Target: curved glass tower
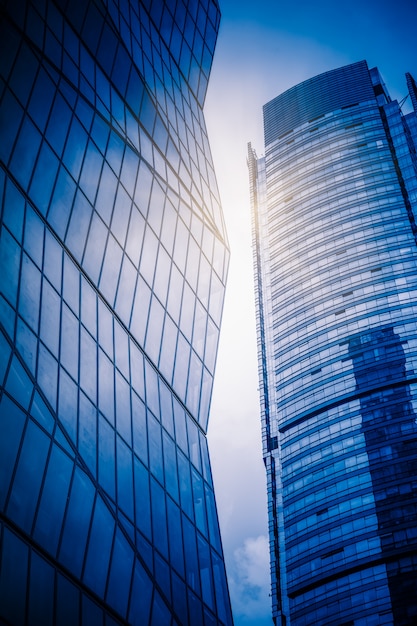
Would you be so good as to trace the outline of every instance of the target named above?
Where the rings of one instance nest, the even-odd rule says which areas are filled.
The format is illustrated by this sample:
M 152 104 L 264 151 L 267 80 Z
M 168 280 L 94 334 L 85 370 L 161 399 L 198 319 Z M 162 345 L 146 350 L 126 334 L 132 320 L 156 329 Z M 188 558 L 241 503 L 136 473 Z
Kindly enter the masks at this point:
M 251 188 L 264 461 L 267 469 L 273 613 L 276 625 L 409 625 L 417 618 L 417 431 L 416 419 L 417 369 L 417 256 L 415 215 L 417 207 L 416 113 L 403 115 L 397 101 L 391 101 L 378 71 L 361 62 L 320 75 L 292 88 L 264 106 L 265 157 L 258 158 L 250 145 L 248 158 Z M 411 75 L 406 75 L 412 102 L 416 104 L 416 85 Z
M 217 0 L 175 1 L 151 0 L 3 0 L 0 19 L 0 177 L 1 219 L 0 278 L 0 623 L 71 626 L 226 624 L 232 623 L 207 447 L 206 432 L 229 252 L 203 115 L 203 106 L 220 17 Z

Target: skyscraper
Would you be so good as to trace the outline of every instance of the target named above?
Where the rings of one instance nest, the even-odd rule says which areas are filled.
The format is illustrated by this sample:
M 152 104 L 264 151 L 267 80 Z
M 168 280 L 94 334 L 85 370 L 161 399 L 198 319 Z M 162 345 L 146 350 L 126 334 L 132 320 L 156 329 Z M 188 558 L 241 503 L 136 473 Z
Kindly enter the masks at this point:
M 276 625 L 409 625 L 417 620 L 417 427 L 416 423 L 417 321 L 417 253 L 416 238 L 417 180 L 416 85 L 410 74 L 406 76 L 414 111 L 404 115 L 398 102 L 391 100 L 379 73 L 364 61 L 321 74 L 286 91 L 264 106 L 265 155 L 258 159 L 250 144 L 248 158 L 252 206 L 263 454 L 267 472 L 273 615 Z
M 232 621 L 207 448 L 206 432 L 228 260 L 228 246 L 202 111 L 220 17 L 217 1 L 5 0 L 1 2 L 0 43 L 1 314 L 0 355 L 0 622 L 9 624 L 110 625 L 228 624 Z

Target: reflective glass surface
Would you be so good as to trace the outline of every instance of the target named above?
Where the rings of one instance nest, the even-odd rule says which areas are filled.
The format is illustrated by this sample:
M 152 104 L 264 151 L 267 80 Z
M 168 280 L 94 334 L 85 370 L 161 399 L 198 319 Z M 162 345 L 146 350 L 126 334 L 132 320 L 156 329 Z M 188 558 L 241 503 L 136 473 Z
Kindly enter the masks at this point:
M 377 69 L 369 70 L 365 61 L 315 77 L 293 88 L 264 105 L 265 156 L 260 159 L 249 145 L 249 167 L 253 215 L 263 449 L 268 481 L 273 614 L 278 624 L 410 624 L 417 617 L 417 431 L 415 410 L 417 350 L 417 256 L 415 223 L 417 172 L 415 145 L 416 113 L 403 116 L 397 102 L 390 99 Z
M 217 0 L 154 2 L 5 0 L 0 21 L 0 182 L 1 186 L 0 407 L 0 622 L 18 624 L 228 624 L 232 621 L 207 448 L 206 432 L 229 252 L 203 114 L 203 106 L 220 17 Z

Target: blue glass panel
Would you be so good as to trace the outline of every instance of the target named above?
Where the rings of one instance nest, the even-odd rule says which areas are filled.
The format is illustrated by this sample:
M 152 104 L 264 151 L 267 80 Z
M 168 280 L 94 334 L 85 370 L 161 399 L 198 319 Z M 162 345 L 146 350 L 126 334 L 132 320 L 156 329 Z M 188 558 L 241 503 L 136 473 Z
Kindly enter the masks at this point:
M 159 363 L 159 367 L 162 373 L 169 382 L 172 381 L 174 366 L 176 345 L 177 343 L 178 329 L 168 314 L 165 317 L 162 341 Z
M 6 91 L 0 107 L 0 133 L 2 140 L 0 143 L 0 157 L 4 163 L 8 163 L 23 113 L 23 110 L 14 96 L 8 91 Z
M 135 266 L 138 267 L 142 245 L 143 237 L 146 223 L 142 215 L 134 206 L 132 210 L 130 220 L 126 245 L 126 251 Z
M 132 573 L 133 561 L 133 552 L 126 540 L 119 529 L 117 529 L 114 544 L 108 585 L 107 594 L 107 600 L 111 606 L 115 608 L 119 614 L 125 617 L 127 612 Z
M 93 337 L 96 338 L 97 334 L 97 297 L 95 292 L 88 282 L 81 275 L 81 321 Z
M 37 344 L 38 341 L 36 336 L 22 320 L 19 317 L 17 321 L 16 340 L 16 345 L 23 360 L 33 376 L 35 375 L 36 366 Z
M 15 523 L 19 525 L 27 532 L 31 531 L 34 516 L 46 462 L 47 455 L 50 444 L 50 440 L 33 422 L 29 421 L 25 432 L 24 439 L 15 476 L 13 481 L 12 490 L 7 509 L 7 514 Z
M 201 583 L 204 602 L 212 609 L 214 609 L 214 599 L 213 584 L 211 575 L 212 569 L 209 546 L 207 543 L 201 536 L 197 535 L 198 550 L 200 571 Z
M 54 192 L 48 214 L 48 222 L 55 230 L 59 237 L 64 240 L 70 212 L 76 189 L 74 181 L 64 167 L 61 166 L 56 183 Z
M 60 93 L 57 93 L 49 122 L 47 127 L 46 136 L 52 147 L 59 156 L 61 156 L 64 145 L 72 113 L 67 103 L 65 102 Z
M 168 436 L 166 432 L 162 431 L 163 442 L 164 462 L 165 485 L 168 493 L 178 502 L 179 497 L 178 484 L 178 476 L 176 454 L 176 448 L 174 443 L 170 437 Z
M 94 517 L 91 530 L 87 555 L 83 579 L 85 584 L 92 588 L 95 592 L 103 596 L 105 590 L 114 531 L 114 520 L 101 498 L 97 497 L 94 513 Z
M 145 464 L 148 464 L 148 452 L 147 429 L 147 421 L 145 404 L 142 401 L 135 393 L 132 393 L 132 415 L 133 437 L 133 443 L 134 451 Z
M 42 304 L 41 311 L 40 334 L 40 338 L 58 359 L 60 322 L 60 309 L 61 299 L 47 280 L 43 280 L 42 289 Z
M 32 393 L 33 386 L 21 363 L 18 360 L 16 356 L 14 356 L 8 374 L 5 388 L 13 397 L 17 399 L 21 406 L 28 409 Z
M 33 624 L 42 624 L 42 626 L 48 626 L 53 624 L 53 611 L 54 597 L 53 593 L 54 585 L 54 569 L 32 550 L 30 564 L 29 604 L 28 605 L 28 623 Z
M 31 416 L 51 434 L 52 433 L 55 422 L 53 415 L 51 413 L 37 391 L 35 391 L 30 411 Z
M 136 523 L 139 529 L 149 538 L 151 537 L 150 504 L 149 475 L 147 469 L 134 456 L 135 497 L 135 503 Z
M 23 225 L 25 210 L 25 200 L 22 194 L 17 189 L 10 180 L 7 180 L 4 205 L 3 220 L 6 225 L 14 236 L 20 242 L 22 241 Z
M 0 572 L 0 604 L 2 617 L 11 624 L 25 624 L 26 592 L 28 564 L 28 550 L 27 546 L 6 528 L 4 528 L 2 540 L 2 548 L 0 551 L 1 567 Z M 20 567 L 15 567 L 17 562 Z
M 188 598 L 190 617 L 190 623 L 203 624 L 202 605 L 201 600 L 195 594 L 188 590 Z
M 45 239 L 44 262 L 44 272 L 46 276 L 58 292 L 59 294 L 61 291 L 62 267 L 62 248 L 48 230 L 45 230 Z
M 22 256 L 21 279 L 19 299 L 19 312 L 31 328 L 36 332 L 38 331 L 39 310 L 40 288 L 40 272 L 25 254 Z
M 191 461 L 197 469 L 201 472 L 201 460 L 200 456 L 199 435 L 198 428 L 196 424 L 192 420 L 188 420 L 187 425 L 189 445 L 189 453 Z
M 181 624 L 186 624 L 190 623 L 188 618 L 187 599 L 186 589 L 185 585 L 181 579 L 173 571 L 171 575 L 172 581 L 172 587 L 173 603 L 174 609 L 176 613 L 179 617 Z
M 120 175 L 120 179 L 127 191 L 130 197 L 133 197 L 138 169 L 139 167 L 139 157 L 127 144 Z M 132 139 L 137 136 L 137 129 L 135 134 L 132 133 Z M 135 118 L 132 118 L 132 124 L 136 124 Z M 128 114 L 127 109 L 125 114 Z
M 174 425 L 173 418 L 172 397 L 171 393 L 166 385 L 159 379 L 160 396 L 161 414 L 161 420 L 164 427 L 168 431 L 173 438 L 174 436 Z
M 1 289 L 2 293 L 14 308 L 16 307 L 17 297 L 17 290 L 19 282 L 20 256 L 21 251 L 20 247 L 6 229 L 2 227 L 0 242 L 0 276 L 7 276 L 7 280 L 2 280 Z
M 76 442 L 77 422 L 78 392 L 78 388 L 74 382 L 62 368 L 60 368 L 59 379 L 59 390 L 58 413 L 59 419 L 73 442 Z
M 56 87 L 43 69 L 41 68 L 36 78 L 36 81 L 31 96 L 28 109 L 30 115 L 42 132 L 44 132 L 46 123 L 56 89 Z
M 167 500 L 167 515 L 169 539 L 169 546 L 170 562 L 175 569 L 184 577 L 184 554 L 182 536 L 181 516 L 179 507 L 168 497 Z
M 38 364 L 37 377 L 39 386 L 54 410 L 56 410 L 58 381 L 58 362 L 44 346 L 40 342 L 39 346 L 38 357 Z
M 207 537 L 207 527 L 206 512 L 203 480 L 200 474 L 196 472 L 194 468 L 191 469 L 192 479 L 193 497 L 194 503 L 195 517 L 197 526 L 202 533 Z
M 111 313 L 108 307 L 103 303 L 101 299 L 98 299 L 98 305 L 99 321 L 98 325 L 99 335 L 99 342 L 101 347 L 106 351 L 109 356 L 112 361 L 114 356 L 113 343 L 113 318 Z
M 94 211 L 91 223 L 84 255 L 83 263 L 83 267 L 93 282 L 97 285 L 101 269 L 108 232 L 106 227 L 102 221 Z
M 192 499 L 191 486 L 190 467 L 188 459 L 178 450 L 177 460 L 178 460 L 179 483 L 181 499 L 181 504 L 183 509 L 191 519 L 194 519 L 193 504 Z
M 49 205 L 58 169 L 58 160 L 52 151 L 45 142 L 43 142 L 36 166 L 29 192 L 32 200 L 43 215 L 46 215 Z
M 78 361 L 79 327 L 79 323 L 76 317 L 67 306 L 63 303 L 62 308 L 61 335 L 61 360 L 62 364 L 68 371 L 72 375 L 75 380 L 78 380 Z
M 36 157 L 39 149 L 41 138 L 40 134 L 31 122 L 27 119 L 25 119 L 21 128 L 18 139 L 13 152 L 11 163 L 11 170 L 24 189 L 27 189 L 33 170 Z
M 117 436 L 117 482 L 118 504 L 129 518 L 133 520 L 133 463 L 132 452 L 121 439 Z
M 43 251 L 44 228 L 43 223 L 41 220 L 32 209 L 28 208 L 26 214 L 25 233 L 24 242 L 25 250 L 31 258 L 38 266 L 40 268 L 42 267 Z
M 80 468 L 76 467 L 73 478 L 68 506 L 59 555 L 59 557 L 69 570 L 77 576 L 80 576 L 84 558 L 87 539 L 87 535 L 89 530 L 95 493 L 94 488 L 88 477 Z
M 78 262 L 81 262 L 83 255 L 88 230 L 93 209 L 87 199 L 81 191 L 77 190 L 68 228 L 65 241 L 67 246 Z
M 81 325 L 80 344 L 80 382 L 82 388 L 93 402 L 96 402 L 97 388 L 97 345 L 89 333 Z
M 143 243 L 140 265 L 140 272 L 150 287 L 153 283 L 153 279 L 155 270 L 158 246 L 158 239 L 150 228 L 146 227 Z
M 115 201 L 111 225 L 112 232 L 122 247 L 124 246 L 128 224 L 132 202 L 122 185 L 119 185 Z
M 133 303 L 134 294 L 136 283 L 136 278 L 137 272 L 134 266 L 127 257 L 124 257 L 122 267 L 115 305 L 115 309 L 122 320 L 129 327 Z
M 104 490 L 109 494 L 112 499 L 115 499 L 115 433 L 113 429 L 104 418 L 100 414 L 99 419 L 99 441 L 98 445 L 99 449 L 98 462 L 99 481 Z
M 81 595 L 82 603 L 82 618 L 81 622 L 82 626 L 103 626 L 103 612 L 101 608 L 88 597 L 85 595 Z
M 151 290 L 143 279 L 139 275 L 136 289 L 134 306 L 133 309 L 130 330 L 136 341 L 143 346 L 148 316 L 151 294 Z
M 213 492 L 206 483 L 204 486 L 205 490 L 206 500 L 207 514 L 211 544 L 217 549 L 220 554 L 221 551 L 221 546 L 219 529 L 216 509 Z
M 185 412 L 182 406 L 178 402 L 175 398 L 173 399 L 175 428 L 176 440 L 177 444 L 188 454 L 188 450 L 187 435 L 185 417 Z
M 223 563 L 216 553 L 212 552 L 214 583 L 217 608 L 218 614 L 220 619 L 227 623 L 231 618 L 228 598 L 227 595 L 227 585 Z
M 185 400 L 185 396 L 187 389 L 187 380 L 189 372 L 190 348 L 189 344 L 180 332 L 178 336 L 177 348 L 175 361 L 174 380 L 174 387 L 182 400 Z
M 162 450 L 161 431 L 161 427 L 159 423 L 151 413 L 148 413 L 148 426 L 149 448 L 149 463 L 151 471 L 162 484 L 163 482 L 163 478 L 164 474 L 163 469 Z
M 186 579 L 188 584 L 196 593 L 200 593 L 201 589 L 199 575 L 199 566 L 197 553 L 196 536 L 196 531 L 194 527 L 184 515 L 183 518 L 183 535 L 186 570 Z
M 132 439 L 131 430 L 132 427 L 131 422 L 130 391 L 129 385 L 126 380 L 121 376 L 116 369 L 116 376 L 115 380 L 116 384 L 116 424 L 117 430 L 124 439 L 130 444 Z
M 3 385 L 4 378 L 10 357 L 11 353 L 11 349 L 3 333 L 0 332 L 0 385 Z
M 163 324 L 165 312 L 164 309 L 155 296 L 152 296 L 146 337 L 145 347 L 148 357 L 157 365 L 159 361 L 160 348 L 163 328 Z
M 2 435 L 0 439 L 0 508 L 3 509 L 19 448 L 25 421 L 25 415 L 7 396 L 3 395 L 0 405 L 0 431 Z
M 152 514 L 152 523 L 154 544 L 164 557 L 168 559 L 168 548 L 167 525 L 166 507 L 165 498 L 165 493 L 161 486 L 151 477 L 151 492 Z
M 95 207 L 107 226 L 109 226 L 111 219 L 118 181 L 112 169 L 105 163 L 104 163 L 97 196 L 95 204 Z
M 109 127 L 97 113 L 94 117 L 93 124 L 91 131 L 91 137 L 95 142 L 99 149 L 103 155 L 105 153 L 110 130 L 109 131 Z M 103 170 L 102 178 L 105 174 L 105 170 Z M 105 168 L 108 167 L 105 163 Z
M 101 171 L 103 159 L 93 142 L 90 140 L 88 145 L 87 152 L 85 157 L 80 180 L 80 184 L 84 192 L 92 204 L 94 202 L 97 192 L 98 183 Z
M 97 461 L 96 457 L 97 453 L 97 412 L 96 408 L 84 394 L 80 392 L 79 399 L 79 417 L 78 440 L 78 447 L 81 455 L 86 464 L 94 476 L 96 476 L 97 470 Z
M 114 425 L 114 367 L 111 361 L 107 357 L 103 351 L 99 349 L 99 375 L 98 379 L 99 393 L 99 407 L 101 411 L 108 419 Z
M 122 256 L 122 250 L 114 238 L 110 235 L 108 239 L 101 276 L 99 286 L 101 291 L 111 306 L 115 305 L 114 304 L 117 287 L 117 283 L 120 271 Z
M 166 604 L 162 599 L 155 589 L 152 610 L 152 618 L 150 624 L 152 626 L 169 626 L 171 623 L 171 615 L 169 610 Z
M 56 607 L 56 624 L 63 626 L 72 626 L 78 623 L 79 619 L 79 613 L 80 595 L 79 590 L 64 577 L 59 574 L 57 576 Z
M 73 464 L 66 454 L 59 449 L 58 446 L 54 446 L 51 453 L 39 508 L 35 526 L 34 537 L 54 555 L 58 545 L 67 499 Z
M 71 125 L 64 153 L 63 162 L 71 173 L 74 179 L 78 180 L 80 173 L 83 158 L 87 141 L 87 134 L 80 123 L 74 115 Z
M 129 622 L 134 626 L 142 626 L 149 623 L 153 585 L 140 563 L 136 560 L 135 564 L 131 598 L 129 616 Z
M 123 327 L 117 322 L 114 327 L 115 336 L 114 340 L 115 346 L 115 358 L 116 366 L 121 372 L 124 376 L 126 380 L 129 380 L 129 342 L 128 335 Z
M 159 400 L 158 377 L 155 369 L 151 366 L 149 362 L 145 360 L 146 388 L 146 401 L 148 409 L 150 409 L 156 417 L 160 417 Z

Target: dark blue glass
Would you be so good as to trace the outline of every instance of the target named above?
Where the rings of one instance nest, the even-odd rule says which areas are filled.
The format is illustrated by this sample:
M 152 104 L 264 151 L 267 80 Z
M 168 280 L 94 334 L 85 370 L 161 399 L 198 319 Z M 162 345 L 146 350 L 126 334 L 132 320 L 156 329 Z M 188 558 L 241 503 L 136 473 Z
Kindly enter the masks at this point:
M 8 529 L 3 527 L 2 548 L 0 555 L 1 562 L 0 567 L 0 605 L 2 608 L 2 615 L 12 623 L 25 623 L 25 604 L 20 600 L 26 596 L 27 587 L 28 557 L 29 551 L 27 545 Z M 15 567 L 17 562 L 20 567 Z
M 76 466 L 74 473 L 63 531 L 59 555 L 66 566 L 74 575 L 80 576 L 84 560 L 88 534 L 91 520 L 94 497 L 94 488 L 87 475 Z
M 96 499 L 92 524 L 87 550 L 87 554 L 83 577 L 84 582 L 98 594 L 103 596 L 105 590 L 113 540 L 114 528 L 114 521 L 108 509 L 101 498 L 97 497 Z
M 55 445 L 51 452 L 37 516 L 34 535 L 39 542 L 48 549 L 47 550 L 55 555 L 57 547 L 64 514 L 66 506 L 69 487 L 72 474 L 73 464 L 71 460 Z
M 33 422 L 29 421 L 25 431 L 22 447 L 13 481 L 7 508 L 7 513 L 27 532 L 31 531 L 40 490 L 50 444 L 50 440 Z

